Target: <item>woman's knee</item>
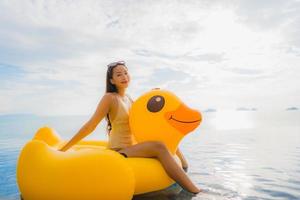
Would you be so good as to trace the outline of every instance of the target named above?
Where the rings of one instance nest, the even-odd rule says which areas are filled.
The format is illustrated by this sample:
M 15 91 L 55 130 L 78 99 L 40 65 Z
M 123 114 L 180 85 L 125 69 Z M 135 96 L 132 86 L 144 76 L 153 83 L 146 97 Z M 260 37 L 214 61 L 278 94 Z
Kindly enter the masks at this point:
M 167 151 L 167 148 L 165 144 L 159 141 L 151 141 L 151 146 L 155 152 L 156 151 L 157 153 L 161 153 Z

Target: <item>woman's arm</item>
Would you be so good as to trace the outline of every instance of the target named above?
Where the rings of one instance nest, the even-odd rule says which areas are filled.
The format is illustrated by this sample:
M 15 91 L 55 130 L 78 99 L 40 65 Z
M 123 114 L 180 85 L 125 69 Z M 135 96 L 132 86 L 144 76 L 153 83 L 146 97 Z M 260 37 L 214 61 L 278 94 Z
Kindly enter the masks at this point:
M 188 166 L 188 165 L 187 161 L 182 153 L 179 148 L 178 146 L 176 153 L 176 154 L 179 158 L 181 162 L 182 166 L 182 167 L 184 170 L 185 171 L 187 172 Z
M 111 105 L 112 99 L 112 95 L 107 93 L 107 94 L 104 95 L 99 103 L 95 112 L 88 122 L 85 123 L 80 130 L 76 133 L 71 140 L 60 149 L 60 151 L 65 151 L 67 150 L 83 138 L 90 134 L 91 132 L 95 130 L 95 129 L 99 123 L 105 116 L 109 111 Z

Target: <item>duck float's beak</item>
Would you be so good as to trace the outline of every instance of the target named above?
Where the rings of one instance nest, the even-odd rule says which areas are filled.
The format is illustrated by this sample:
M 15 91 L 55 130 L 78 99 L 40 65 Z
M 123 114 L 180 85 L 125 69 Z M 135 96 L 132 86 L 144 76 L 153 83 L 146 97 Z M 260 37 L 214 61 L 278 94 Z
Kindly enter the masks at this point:
M 185 135 L 193 130 L 198 127 L 202 120 L 202 117 L 200 112 L 196 110 L 194 110 L 186 106 L 185 104 L 181 103 L 181 105 L 174 111 L 166 112 L 165 114 L 165 118 L 170 125 L 171 125 L 183 134 Z

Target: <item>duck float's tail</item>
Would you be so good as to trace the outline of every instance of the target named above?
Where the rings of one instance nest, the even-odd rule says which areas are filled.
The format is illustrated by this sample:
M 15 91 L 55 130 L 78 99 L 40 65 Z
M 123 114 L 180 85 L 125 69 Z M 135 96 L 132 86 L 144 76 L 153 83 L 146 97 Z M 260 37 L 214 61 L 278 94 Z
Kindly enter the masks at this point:
M 36 133 L 33 138 L 33 140 L 39 140 L 44 142 L 48 145 L 52 147 L 56 147 L 62 144 L 63 142 L 61 138 L 52 128 L 46 126 L 41 128 L 36 132 Z

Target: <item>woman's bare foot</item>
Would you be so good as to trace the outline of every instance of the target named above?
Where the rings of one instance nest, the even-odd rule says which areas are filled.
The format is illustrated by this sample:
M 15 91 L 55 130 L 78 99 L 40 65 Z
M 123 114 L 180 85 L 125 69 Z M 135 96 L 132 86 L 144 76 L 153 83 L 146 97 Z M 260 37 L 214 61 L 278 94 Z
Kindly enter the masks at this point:
M 198 190 L 192 191 L 190 191 L 194 194 L 197 194 L 201 192 L 202 190 L 198 188 L 196 189 Z
M 201 192 L 202 190 L 195 186 L 193 187 L 188 189 L 186 188 L 185 190 L 193 194 L 197 194 Z

